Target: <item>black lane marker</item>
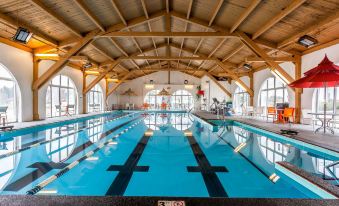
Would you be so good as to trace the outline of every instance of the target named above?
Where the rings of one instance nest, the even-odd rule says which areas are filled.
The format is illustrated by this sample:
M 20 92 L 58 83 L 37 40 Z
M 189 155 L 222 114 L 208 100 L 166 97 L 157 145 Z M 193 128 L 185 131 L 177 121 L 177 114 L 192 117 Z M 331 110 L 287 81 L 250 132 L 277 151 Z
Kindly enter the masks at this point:
M 67 166 L 69 164 L 65 163 L 57 163 L 51 162 L 47 163 L 43 162 L 37 162 L 27 167 L 28 168 L 36 168 L 36 170 L 34 170 L 30 173 L 22 177 L 16 181 L 8 185 L 4 188 L 4 191 L 17 191 L 21 189 L 27 185 L 31 183 L 45 174 L 54 169 L 61 169 Z
M 196 160 L 198 164 L 198 166 L 188 166 L 187 169 L 188 172 L 200 172 L 202 175 L 207 189 L 210 196 L 211 197 L 228 197 L 228 196 L 217 175 L 216 176 L 216 172 L 228 172 L 228 171 L 225 167 L 221 166 L 211 166 L 211 165 L 206 156 L 202 150 L 194 137 L 195 136 L 186 136 L 190 144 L 192 150 L 194 154 Z
M 62 169 L 69 164 L 63 163 L 72 157 L 83 151 L 90 146 L 94 144 L 93 142 L 89 141 L 88 141 L 83 144 L 78 146 L 79 147 L 74 148 L 70 156 L 66 157 L 68 158 L 62 161 L 64 162 L 59 163 L 49 162 L 51 163 L 38 162 L 31 165 L 26 168 L 32 168 L 38 167 L 38 169 L 31 172 L 26 175 L 7 185 L 3 190 L 6 191 L 17 191 L 21 189 L 39 178 L 53 169 Z M 113 128 L 107 131 L 101 135 L 100 139 L 101 139 L 111 134 L 117 130 L 136 120 L 141 118 L 140 116 L 133 119 Z M 59 166 L 61 165 L 65 166 L 63 167 Z
M 149 168 L 149 166 L 137 166 L 139 160 L 150 138 L 150 136 L 148 136 L 144 135 L 140 140 L 126 161 L 124 165 L 112 165 L 106 170 L 109 171 L 119 171 L 118 175 L 116 177 L 113 182 L 110 186 L 105 195 L 121 196 L 124 194 L 133 174 L 133 172 L 148 172 Z

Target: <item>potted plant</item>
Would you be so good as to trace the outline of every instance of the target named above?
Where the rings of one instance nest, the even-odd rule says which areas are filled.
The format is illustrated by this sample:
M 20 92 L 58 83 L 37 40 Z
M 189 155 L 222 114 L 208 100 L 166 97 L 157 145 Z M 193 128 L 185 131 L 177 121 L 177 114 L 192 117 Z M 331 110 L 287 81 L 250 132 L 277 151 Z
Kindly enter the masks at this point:
M 198 100 L 202 97 L 200 96 L 204 96 L 205 92 L 205 91 L 201 89 L 201 85 L 197 86 L 197 91 L 196 96 Z

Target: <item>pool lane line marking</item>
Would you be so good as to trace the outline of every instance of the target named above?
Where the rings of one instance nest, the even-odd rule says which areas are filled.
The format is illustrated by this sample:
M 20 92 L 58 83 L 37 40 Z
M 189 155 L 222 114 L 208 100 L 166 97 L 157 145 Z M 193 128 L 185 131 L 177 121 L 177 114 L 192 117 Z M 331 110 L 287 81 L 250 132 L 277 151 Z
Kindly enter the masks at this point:
M 228 195 L 223 186 L 221 182 L 216 174 L 216 172 L 228 172 L 227 168 L 223 166 L 212 166 L 193 135 L 192 132 L 186 131 L 185 130 L 185 135 L 188 140 L 196 160 L 198 164 L 198 166 L 187 166 L 187 171 L 190 172 L 200 172 L 203 177 L 205 185 L 208 191 L 210 197 L 228 197 Z
M 113 182 L 112 182 L 105 195 L 122 196 L 125 192 L 134 172 L 148 172 L 149 168 L 149 166 L 137 166 L 138 163 L 150 138 L 153 134 L 148 133 L 148 131 L 146 131 L 142 138 L 139 141 L 123 165 L 112 165 L 106 170 L 109 171 L 118 171 L 118 173 Z
M 61 168 L 49 168 L 49 167 L 53 167 L 54 162 L 50 162 L 51 165 L 48 167 L 46 164 L 50 164 L 48 163 L 43 162 L 40 164 L 44 164 L 46 165 L 43 167 L 37 167 L 38 171 L 34 170 L 31 172 L 22 177 L 7 185 L 3 190 L 6 191 L 17 191 L 21 189 L 39 178 L 43 175 L 47 173 L 52 169 L 63 169 Z M 90 141 L 88 141 L 74 148 L 71 154 L 64 160 L 60 163 L 63 163 L 92 145 L 94 145 L 94 143 Z M 141 118 L 142 117 L 137 117 L 135 118 L 115 127 L 109 130 L 109 133 L 106 134 L 109 135 L 121 128 L 131 123 L 136 120 Z M 107 136 L 102 136 L 99 140 L 103 139 L 103 138 Z M 33 165 L 29 166 L 27 167 L 33 167 L 31 166 Z
M 104 143 L 100 143 L 97 148 L 86 153 L 87 154 L 77 160 L 74 161 L 60 171 L 56 174 L 51 176 L 40 183 L 31 189 L 26 192 L 26 194 L 30 195 L 34 195 L 35 194 L 41 190 L 49 184 L 69 171 L 76 166 L 81 162 L 85 160 L 89 157 L 90 157 L 102 148 L 107 145 L 115 139 L 125 133 L 128 129 L 127 130 L 125 129 L 105 142 Z M 137 122 L 131 125 L 134 127 L 141 123 L 144 120 L 142 119 Z
M 55 141 L 56 140 L 64 138 L 71 135 L 75 135 L 75 134 L 91 128 L 94 127 L 94 126 L 89 126 L 91 127 L 85 127 L 74 132 L 48 140 L 43 141 L 35 143 L 23 148 L 21 148 L 17 150 L 1 155 L 0 154 L 0 159 L 2 159 L 16 154 L 32 148 Z M 131 115 L 132 114 L 128 114 L 126 115 L 120 116 L 112 119 L 101 124 L 95 125 L 96 126 L 99 126 L 109 122 L 111 122 Z

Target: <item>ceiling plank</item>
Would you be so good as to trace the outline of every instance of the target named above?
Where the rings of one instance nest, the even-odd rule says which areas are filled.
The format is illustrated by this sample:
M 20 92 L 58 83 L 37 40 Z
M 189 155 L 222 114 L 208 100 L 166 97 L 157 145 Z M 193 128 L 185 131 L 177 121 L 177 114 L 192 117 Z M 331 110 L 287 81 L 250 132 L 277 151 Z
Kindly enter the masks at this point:
M 69 50 L 64 57 L 60 59 L 55 63 L 43 74 L 33 83 L 33 90 L 36 90 L 40 88 L 47 82 L 58 72 L 67 64 L 69 59 L 73 56 L 78 53 L 92 41 L 94 36 L 100 31 L 96 30 L 89 33 L 83 38 L 73 47 Z
M 210 19 L 208 26 L 211 26 L 213 23 L 215 19 L 215 18 L 217 15 L 224 1 L 225 0 L 219 0 L 219 1 L 214 10 Z
M 225 56 L 222 60 L 223 64 L 225 62 L 241 50 L 244 46 L 243 44 L 240 45 L 235 48 L 237 49 L 235 49 Z M 217 68 L 217 65 L 215 65 L 211 67 L 208 71 L 211 72 Z
M 203 57 L 189 56 L 185 56 L 187 57 L 180 56 L 182 57 L 174 56 L 132 56 L 128 57 L 120 57 L 121 60 L 132 60 L 130 59 L 139 60 L 169 60 L 167 61 L 176 60 L 205 60 L 214 61 L 218 59 L 214 58 Z
M 74 1 L 78 6 L 91 21 L 102 31 L 106 31 L 105 30 L 104 26 L 100 23 L 99 19 L 93 14 L 85 4 L 83 1 L 84 0 L 74 0 Z
M 294 62 L 296 59 L 293 57 L 270 57 L 270 60 L 277 62 Z M 266 62 L 263 58 L 257 57 L 247 57 L 246 59 L 245 57 L 245 62 Z
M 233 25 L 230 30 L 231 33 L 235 31 L 241 24 L 241 23 L 245 21 L 245 20 L 257 6 L 261 1 L 262 0 L 253 0 L 251 3 L 240 16 L 237 20 Z
M 300 6 L 307 0 L 295 0 L 290 4 L 281 12 L 277 15 L 269 20 L 267 23 L 260 27 L 260 29 L 255 32 L 252 36 L 252 39 L 256 39 L 257 38 L 262 34 L 271 28 L 277 23 Z
M 82 37 L 81 33 L 73 28 L 63 19 L 59 16 L 56 13 L 56 12 L 49 8 L 44 5 L 41 1 L 37 0 L 29 0 L 32 4 L 40 9 L 47 14 L 52 18 L 61 24 L 65 27 L 75 35 L 79 37 Z
M 334 14 L 322 20 L 320 20 L 317 22 L 304 29 L 304 30 L 297 33 L 279 43 L 278 44 L 277 48 L 281 48 L 286 46 L 297 41 L 297 39 L 304 35 L 311 33 L 324 26 L 338 19 L 339 17 L 339 11 L 336 11 Z

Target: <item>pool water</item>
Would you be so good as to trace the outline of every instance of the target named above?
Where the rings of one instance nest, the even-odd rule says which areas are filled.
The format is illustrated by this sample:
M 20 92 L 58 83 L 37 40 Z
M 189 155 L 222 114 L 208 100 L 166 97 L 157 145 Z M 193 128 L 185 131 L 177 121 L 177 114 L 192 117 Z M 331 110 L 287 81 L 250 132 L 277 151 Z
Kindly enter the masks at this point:
M 302 168 L 315 175 L 328 177 L 328 174 L 321 171 L 325 164 L 339 160 L 338 156 L 308 149 L 302 145 L 290 144 L 256 132 L 242 125 L 232 124 L 225 126 L 220 126 L 213 130 L 206 124 L 186 113 L 154 113 L 144 114 L 140 112 L 129 113 L 121 112 L 110 113 L 69 123 L 61 123 L 51 126 L 37 127 L 0 135 L 0 188 L 1 194 L 72 195 L 79 196 L 86 195 L 103 196 L 107 195 L 120 196 L 165 196 L 188 197 L 231 197 L 284 198 L 321 198 L 301 184 L 295 184 L 289 177 L 282 176 L 274 181 L 270 180 L 270 176 L 276 173 L 275 162 L 280 161 L 288 161 Z

